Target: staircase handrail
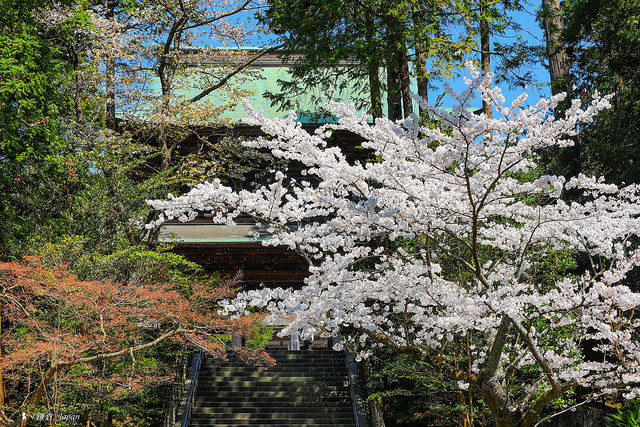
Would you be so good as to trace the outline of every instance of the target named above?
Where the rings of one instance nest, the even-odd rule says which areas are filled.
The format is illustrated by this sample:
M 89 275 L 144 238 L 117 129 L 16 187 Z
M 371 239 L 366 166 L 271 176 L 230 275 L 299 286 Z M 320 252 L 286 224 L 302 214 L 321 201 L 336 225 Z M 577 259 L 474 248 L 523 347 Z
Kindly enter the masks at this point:
M 344 350 L 345 358 L 345 362 L 347 369 L 350 393 L 355 425 L 357 427 L 369 427 L 366 410 L 362 403 L 362 390 L 357 382 L 358 374 L 358 366 L 354 355 L 348 353 L 346 347 Z
M 197 387 L 202 361 L 204 357 L 204 351 L 200 350 L 194 356 L 192 362 L 188 380 L 190 382 L 186 400 L 183 406 L 181 427 L 188 427 L 190 422 L 191 413 L 195 396 L 195 392 Z

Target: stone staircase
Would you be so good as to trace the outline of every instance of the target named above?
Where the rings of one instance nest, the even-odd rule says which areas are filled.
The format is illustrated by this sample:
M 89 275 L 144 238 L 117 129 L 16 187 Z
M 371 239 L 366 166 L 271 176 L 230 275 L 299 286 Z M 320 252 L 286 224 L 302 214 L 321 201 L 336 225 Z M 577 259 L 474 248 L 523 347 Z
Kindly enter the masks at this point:
M 228 362 L 218 362 L 211 359 L 203 361 L 191 416 L 191 426 L 270 426 L 355 426 L 344 353 L 329 350 L 296 351 L 274 350 L 269 352 L 276 361 L 276 365 L 268 369 L 249 366 L 231 356 Z

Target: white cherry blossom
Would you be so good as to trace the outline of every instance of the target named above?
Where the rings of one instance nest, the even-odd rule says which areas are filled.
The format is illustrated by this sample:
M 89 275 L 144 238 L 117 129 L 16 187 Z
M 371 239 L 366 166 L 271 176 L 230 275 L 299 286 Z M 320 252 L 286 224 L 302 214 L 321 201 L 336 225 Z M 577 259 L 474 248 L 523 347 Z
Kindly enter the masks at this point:
M 537 169 L 537 153 L 547 148 L 569 146 L 579 124 L 590 121 L 609 104 L 609 97 L 600 98 L 585 107 L 575 100 L 560 118 L 552 114 L 565 95 L 557 95 L 525 107 L 526 95 L 504 107 L 501 92 L 473 69 L 468 92 L 452 95 L 461 105 L 449 112 L 424 104 L 438 128 L 419 127 L 416 117 L 396 123 L 381 118 L 371 125 L 349 105 L 330 104 L 339 121 L 310 134 L 291 116 L 286 119 L 267 119 L 249 107 L 247 123 L 260 126 L 267 135 L 246 145 L 270 150 L 274 156 L 301 162 L 312 185 L 278 176 L 273 184 L 251 191 L 234 192 L 217 180 L 199 185 L 184 196 L 148 202 L 163 213 L 163 219 L 191 219 L 204 210 L 213 213 L 213 222 L 230 225 L 240 213 L 252 215 L 274 234 L 264 245 L 284 245 L 302 254 L 309 263 L 309 275 L 301 289 L 265 289 L 244 292 L 222 306 L 227 313 L 240 315 L 251 307 L 266 309 L 276 317 L 296 315 L 284 333 L 298 331 L 303 335 L 343 336 L 343 345 L 365 357 L 379 345 L 422 358 L 464 389 L 470 387 L 482 394 L 498 425 L 532 425 L 545 404 L 579 385 L 611 393 L 621 389 L 630 397 L 640 393 L 640 348 L 635 331 L 640 321 L 629 314 L 640 306 L 640 296 L 623 284 L 627 274 L 640 263 L 640 250 L 632 237 L 640 235 L 640 206 L 637 186 L 618 187 L 590 177 L 532 176 Z M 368 161 L 350 163 L 339 148 L 327 146 L 327 138 L 334 129 L 348 130 L 363 137 L 362 147 L 371 152 Z M 555 258 L 580 253 L 589 268 L 556 278 L 548 273 Z M 466 108 L 472 92 L 479 89 L 501 114 L 492 119 L 470 113 Z M 456 367 L 449 363 L 455 341 L 458 355 L 471 362 Z M 579 202 L 561 199 L 568 189 L 584 192 Z M 515 391 L 505 384 L 526 378 L 530 382 Z M 585 356 L 586 346 L 599 353 L 597 358 Z

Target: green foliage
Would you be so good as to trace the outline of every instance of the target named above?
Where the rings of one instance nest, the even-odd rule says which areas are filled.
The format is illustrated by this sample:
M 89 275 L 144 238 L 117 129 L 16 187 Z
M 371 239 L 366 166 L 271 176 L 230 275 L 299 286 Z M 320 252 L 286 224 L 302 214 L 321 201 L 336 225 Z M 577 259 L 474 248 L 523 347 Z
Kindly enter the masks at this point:
M 279 81 L 281 92 L 266 94 L 274 104 L 284 109 L 296 109 L 296 98 L 302 96 L 309 97 L 309 88 L 318 88 L 320 93 L 326 94 L 332 86 L 337 91 L 353 87 L 353 81 L 359 81 L 359 91 L 349 95 L 358 108 L 372 109 L 370 95 L 383 89 L 396 93 L 397 89 L 380 80 L 380 70 L 393 61 L 393 57 L 403 50 L 410 55 L 415 51 L 429 56 L 435 78 L 449 75 L 451 68 L 461 65 L 463 52 L 469 52 L 474 42 L 468 32 L 464 31 L 457 36 L 448 25 L 464 14 L 465 8 L 461 2 L 425 2 L 405 1 L 392 3 L 378 0 L 369 0 L 361 2 L 290 0 L 273 0 L 261 18 L 271 31 L 283 38 L 287 52 L 302 52 L 304 56 L 286 55 L 292 66 L 290 81 Z M 400 37 L 391 37 L 397 24 Z M 322 104 L 321 99 L 316 99 L 316 103 Z
M 574 147 L 567 148 L 554 155 L 550 170 L 572 177 L 579 172 L 605 177 L 612 182 L 638 183 L 640 179 L 640 135 L 640 57 L 640 28 L 638 23 L 640 18 L 640 4 L 633 0 L 572 0 L 563 2 L 563 10 L 566 21 L 565 39 L 572 64 L 571 77 L 576 87 L 574 95 L 584 102 L 589 102 L 597 91 L 602 94 L 614 94 L 611 109 L 603 111 L 591 125 L 587 126 L 576 140 Z
M 171 252 L 169 247 L 155 248 L 156 232 L 143 228 L 156 215 L 144 201 L 178 191 L 186 183 L 194 183 L 205 175 L 225 175 L 230 179 L 238 178 L 259 163 L 264 166 L 269 161 L 261 152 L 242 153 L 236 140 L 221 145 L 211 158 L 215 166 L 212 170 L 189 171 L 189 165 L 176 166 L 184 159 L 177 152 L 175 162 L 160 168 L 159 147 L 137 141 L 125 131 L 118 134 L 105 129 L 104 97 L 98 60 L 89 54 L 94 35 L 87 11 L 96 3 L 77 0 L 0 0 L 0 195 L 0 260 L 18 260 L 29 254 L 39 253 L 47 265 L 66 265 L 83 280 L 97 279 L 123 283 L 168 284 L 191 296 L 194 282 L 205 283 L 214 295 L 204 303 L 214 309 L 222 283 L 217 275 L 207 275 L 201 267 Z M 46 404 L 38 410 L 43 414 L 82 414 L 81 425 L 162 425 L 168 405 L 176 393 L 176 383 L 182 379 L 188 354 L 186 344 L 166 344 L 135 356 L 135 360 L 108 361 L 75 367 L 68 372 L 60 372 L 49 388 Z M 41 309 L 33 318 L 53 320 L 64 330 L 82 334 L 84 325 L 62 304 L 43 295 Z M 46 25 L 38 20 L 38 10 L 48 6 L 60 11 L 64 19 Z M 252 348 L 262 348 L 272 333 L 267 327 L 257 327 L 249 342 Z M 4 372 L 5 388 L 21 393 L 34 386 Z M 11 325 L 3 318 L 3 332 L 9 331 L 14 339 L 28 338 L 28 329 L 20 324 Z M 138 2 L 119 2 L 118 12 L 129 13 Z M 41 374 L 39 366 L 23 372 L 36 378 Z M 190 128 L 182 137 L 194 134 Z M 38 363 L 48 363 L 43 357 Z
M 136 355 L 135 361 L 130 358 L 106 361 L 93 365 L 79 365 L 61 376 L 60 380 L 65 386 L 54 388 L 53 400 L 57 402 L 56 409 L 58 414 L 78 414 L 82 424 L 125 426 L 135 425 L 152 427 L 163 424 L 167 406 L 171 401 L 175 386 L 187 366 L 183 363 L 191 356 L 184 348 L 174 343 L 167 342 L 156 348 L 145 351 Z M 40 412 L 46 414 L 53 412 L 50 407 L 42 407 Z M 144 379 L 135 383 L 130 382 L 133 377 Z M 66 426 L 65 422 L 60 422 L 55 425 Z M 79 424 L 71 422 L 70 426 Z
M 77 236 L 68 235 L 63 237 L 59 242 L 44 244 L 38 252 L 46 266 L 67 264 L 80 280 L 106 280 L 120 283 L 127 282 L 175 284 L 188 292 L 191 284 L 195 281 L 219 283 L 219 277 L 215 275 L 209 275 L 204 272 L 201 266 L 188 260 L 162 247 L 152 250 L 145 246 L 131 246 L 123 242 L 111 252 L 105 254 L 95 250 L 88 239 Z
M 274 333 L 273 329 L 270 325 L 259 323 L 251 330 L 248 336 L 245 340 L 245 347 L 251 350 L 263 350 L 267 344 L 272 338 Z
M 68 64 L 60 58 L 60 51 L 52 40 L 42 37 L 32 12 L 39 6 L 44 6 L 50 2 L 11 0 L 1 0 L 0 5 L 0 84 L 0 162 L 19 160 L 25 156 L 37 159 L 45 158 L 61 146 L 62 142 L 59 137 L 59 117 L 71 109 L 71 102 L 61 91 L 67 77 Z
M 57 412 L 63 414 L 81 414 L 83 425 L 90 420 L 98 425 L 106 424 L 117 425 L 155 426 L 163 423 L 166 410 L 176 391 L 176 385 L 185 373 L 191 350 L 183 344 L 172 342 L 163 342 L 160 346 L 136 354 L 134 358 L 108 360 L 89 365 L 79 365 L 68 371 L 60 374 L 52 387 L 56 394 Z M 151 250 L 144 246 L 131 246 L 123 242 L 109 253 L 102 253 L 94 247 L 89 239 L 78 236 L 64 236 L 59 242 L 43 244 L 39 252 L 45 265 L 57 265 L 66 264 L 83 280 L 108 280 L 118 283 L 174 284 L 184 292 L 189 293 L 194 282 L 206 282 L 213 290 L 221 284 L 219 277 L 205 274 L 201 267 L 166 249 Z M 273 333 L 267 325 L 256 325 L 246 345 L 252 349 L 262 349 Z M 64 314 L 64 307 L 56 307 L 49 312 L 39 313 L 44 316 Z M 65 324 L 66 328 L 82 328 L 82 325 Z M 43 413 L 52 412 L 47 408 L 41 408 Z M 136 339 L 142 339 L 138 332 Z
M 610 414 L 605 417 L 606 425 L 608 427 L 640 427 L 640 401 L 634 400 L 627 403 L 614 414 Z
M 205 148 L 196 153 L 187 154 L 180 159 L 175 173 L 183 184 L 193 186 L 217 178 L 226 183 L 240 182 L 247 181 L 261 184 L 270 171 L 285 167 L 285 162 L 259 150 L 243 146 L 241 138 L 228 137 L 215 142 L 202 141 Z
M 385 413 L 385 422 L 391 426 L 400 425 L 411 426 L 416 425 L 445 426 L 460 425 L 466 414 L 465 399 L 467 393 L 459 389 L 455 383 L 442 376 L 428 364 L 418 361 L 407 355 L 398 355 L 380 354 L 381 358 L 368 362 L 373 373 L 367 377 L 367 387 L 370 392 L 369 399 L 380 402 Z

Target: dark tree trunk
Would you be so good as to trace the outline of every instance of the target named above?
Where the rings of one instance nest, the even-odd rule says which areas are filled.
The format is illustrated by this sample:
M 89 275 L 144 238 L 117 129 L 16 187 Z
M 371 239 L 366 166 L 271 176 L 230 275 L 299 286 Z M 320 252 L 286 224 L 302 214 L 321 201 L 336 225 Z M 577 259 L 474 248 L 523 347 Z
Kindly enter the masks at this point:
M 430 23 L 421 11 L 415 11 L 412 15 L 414 30 L 414 34 L 416 42 L 415 51 L 415 65 L 417 81 L 418 96 L 422 98 L 424 101 L 428 102 L 428 75 L 426 65 L 426 53 L 428 46 L 428 41 L 421 32 L 424 30 L 422 29 Z M 429 120 L 423 108 L 419 105 L 419 114 L 421 121 L 427 121 Z
M 401 97 L 399 90 L 399 74 L 397 70 L 394 66 L 394 64 L 387 64 L 387 88 L 388 118 L 391 120 L 399 120 L 402 118 Z
M 386 21 L 387 67 L 387 90 L 388 118 L 391 120 L 398 120 L 402 119 L 402 102 L 401 95 L 400 72 L 399 65 L 400 63 L 397 34 L 395 30 L 395 18 L 387 16 Z
M 390 44 L 389 52 L 393 57 L 393 61 L 397 64 L 396 68 L 398 75 L 399 88 L 401 99 L 401 105 L 402 113 L 398 113 L 401 117 L 408 118 L 413 112 L 411 94 L 409 65 L 405 37 L 402 26 L 397 16 L 387 16 L 388 33 Z
M 413 104 L 411 96 L 410 76 L 407 51 L 406 50 L 406 44 L 403 38 L 399 44 L 398 44 L 400 48 L 398 53 L 400 76 L 401 89 L 404 118 L 408 118 L 413 112 Z
M 382 107 L 380 91 L 380 80 L 378 72 L 379 72 L 379 63 L 377 59 L 369 63 L 368 68 L 368 76 L 370 88 L 371 115 L 374 119 L 377 118 L 382 117 Z
M 491 72 L 490 42 L 490 32 L 489 23 L 487 15 L 487 6 L 484 0 L 480 0 L 480 38 L 482 73 L 486 75 Z M 492 106 L 487 102 L 483 100 L 483 111 L 487 116 L 488 118 L 492 118 Z
M 416 56 L 417 58 L 417 77 L 418 95 L 423 99 L 428 102 L 428 80 L 426 66 L 426 56 L 423 50 L 422 52 L 417 52 Z M 420 112 L 422 116 L 423 109 L 420 107 Z
M 371 107 L 370 112 L 374 119 L 382 117 L 381 88 L 381 84 L 379 75 L 380 61 L 380 57 L 376 51 L 370 51 L 370 59 L 367 65 L 370 94 Z M 367 13 L 365 19 L 366 21 L 368 42 L 371 43 L 375 35 L 374 32 L 374 23 L 371 13 Z
M 562 39 L 562 32 L 564 25 L 562 17 L 560 13 L 561 9 L 559 0 L 542 0 L 543 16 L 543 25 L 545 33 L 546 47 L 552 92 L 554 94 L 570 90 L 568 79 L 569 71 L 569 62 L 564 43 Z
M 116 130 L 116 114 L 115 91 L 115 58 L 111 56 L 107 59 L 105 67 L 106 104 L 105 107 L 105 124 L 108 129 Z M 106 19 L 112 19 L 115 15 L 115 0 L 107 0 L 106 5 L 107 3 Z
M 400 120 L 402 117 L 402 111 L 400 90 L 397 51 L 395 44 L 395 37 L 393 37 L 393 32 L 388 29 L 387 34 L 387 40 L 388 54 L 386 67 L 387 69 L 387 92 L 388 118 L 391 120 Z

